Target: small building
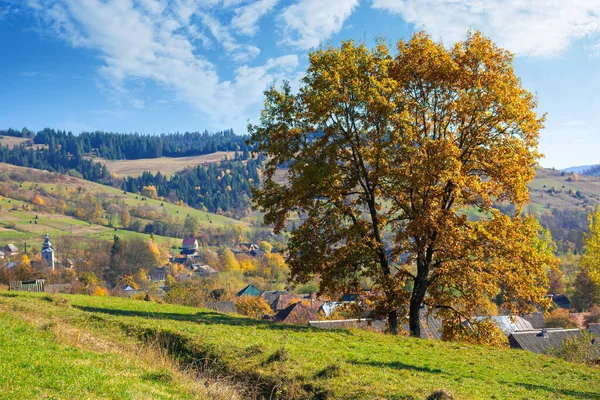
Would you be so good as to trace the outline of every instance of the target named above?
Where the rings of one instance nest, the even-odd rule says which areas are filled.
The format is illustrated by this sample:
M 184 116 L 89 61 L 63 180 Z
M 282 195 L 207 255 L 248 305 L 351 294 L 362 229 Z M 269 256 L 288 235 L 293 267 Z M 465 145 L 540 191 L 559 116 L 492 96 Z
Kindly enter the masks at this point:
M 204 278 L 214 277 L 214 276 L 218 275 L 218 271 L 208 265 L 206 265 L 194 264 L 193 267 L 196 274 L 201 277 Z
M 282 310 L 280 310 L 271 318 L 275 321 L 284 323 L 288 324 L 292 324 L 307 325 L 309 321 L 313 321 L 318 319 L 317 315 L 311 310 L 303 305 L 302 303 L 297 303 L 289 306 Z
M 7 244 L 3 249 L 4 252 L 6 257 L 14 256 L 19 254 L 19 251 L 17 247 L 12 244 Z
M 546 354 L 551 349 L 558 349 L 562 348 L 567 340 L 569 340 L 582 337 L 582 332 L 578 329 L 547 329 L 542 330 L 522 331 L 512 333 L 508 336 L 510 348 L 521 349 L 541 354 Z
M 182 254 L 189 255 L 193 254 L 197 251 L 199 246 L 198 243 L 197 239 L 193 238 L 184 238 L 182 242 L 181 253 Z
M 249 284 L 237 293 L 236 296 L 239 297 L 246 295 L 248 296 L 257 297 L 261 295 L 262 293 L 259 289 L 255 287 L 251 284 Z
M 5 258 L 5 254 L 4 252 L 0 250 L 0 259 L 4 259 Z
M 149 280 L 152 282 L 158 282 L 165 281 L 166 279 L 166 268 L 164 267 L 155 267 L 150 273 Z
M 44 243 L 42 247 L 41 254 L 43 261 L 45 261 L 47 267 L 52 269 L 53 271 L 55 266 L 54 250 L 51 243 L 50 242 L 49 235 L 47 232 L 46 234 Z

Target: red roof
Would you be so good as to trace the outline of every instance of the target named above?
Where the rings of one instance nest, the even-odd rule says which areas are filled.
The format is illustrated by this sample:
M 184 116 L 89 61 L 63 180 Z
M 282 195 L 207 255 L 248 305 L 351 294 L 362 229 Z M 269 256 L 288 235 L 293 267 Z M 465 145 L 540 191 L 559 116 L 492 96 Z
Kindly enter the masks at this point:
M 196 239 L 194 238 L 186 238 L 184 239 L 183 240 L 183 245 L 194 245 L 196 241 Z

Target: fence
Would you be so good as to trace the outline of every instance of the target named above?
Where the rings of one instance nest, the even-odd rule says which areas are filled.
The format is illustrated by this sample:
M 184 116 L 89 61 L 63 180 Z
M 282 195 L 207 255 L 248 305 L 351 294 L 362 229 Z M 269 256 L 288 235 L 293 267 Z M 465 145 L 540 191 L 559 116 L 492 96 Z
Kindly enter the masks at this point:
M 45 279 L 38 279 L 34 281 L 9 281 L 9 291 L 17 291 L 40 292 L 44 292 L 45 286 Z

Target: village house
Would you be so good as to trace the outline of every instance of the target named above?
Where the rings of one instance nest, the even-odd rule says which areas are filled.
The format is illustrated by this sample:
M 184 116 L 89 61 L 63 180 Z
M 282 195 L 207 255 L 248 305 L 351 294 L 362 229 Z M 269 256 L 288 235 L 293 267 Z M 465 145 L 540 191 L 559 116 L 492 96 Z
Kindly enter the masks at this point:
M 582 332 L 578 329 L 549 329 L 513 332 L 508 336 L 509 342 L 511 348 L 525 350 L 541 354 L 545 354 L 551 349 L 558 349 L 562 348 L 567 340 L 569 340 L 582 337 Z
M 214 277 L 218 275 L 218 271 L 208 265 L 194 264 L 193 263 L 192 268 L 196 274 L 202 278 L 205 278 Z
M 236 297 L 240 297 L 245 295 L 248 296 L 256 297 L 261 296 L 262 292 L 257 288 L 251 284 L 249 284 L 241 290 L 236 294 Z
M 195 254 L 199 247 L 199 245 L 197 239 L 193 238 L 184 238 L 182 242 L 182 245 L 180 254 L 185 255 L 190 255 Z
M 165 281 L 166 279 L 166 272 L 167 272 L 165 267 L 155 267 L 150 273 L 149 278 L 150 282 L 158 282 Z
M 12 244 L 7 244 L 3 249 L 4 253 L 6 257 L 10 257 L 15 256 L 19 254 L 19 251 L 17 247 Z
M 0 259 L 4 259 L 5 258 L 5 254 L 4 252 L 0 250 Z
M 318 318 L 317 314 L 301 303 L 296 303 L 289 306 L 282 310 L 280 310 L 273 316 L 268 318 L 268 319 L 279 322 L 289 324 L 294 324 L 307 325 L 311 321 L 317 320 Z

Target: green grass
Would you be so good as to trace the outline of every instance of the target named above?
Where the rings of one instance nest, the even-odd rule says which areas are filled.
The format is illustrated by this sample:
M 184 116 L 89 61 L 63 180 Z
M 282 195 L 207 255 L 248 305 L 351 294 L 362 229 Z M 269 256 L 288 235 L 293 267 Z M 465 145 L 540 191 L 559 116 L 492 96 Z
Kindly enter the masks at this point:
M 0 295 L 0 302 L 27 312 L 56 315 L 71 324 L 115 337 L 134 337 L 140 339 L 161 337 L 165 346 L 169 348 L 184 362 L 193 364 L 199 359 L 235 379 L 263 383 L 265 392 L 273 391 L 289 398 L 307 398 L 321 396 L 336 399 L 382 398 L 397 399 L 423 399 L 433 392 L 442 389 L 452 393 L 459 399 L 589 399 L 600 398 L 600 369 L 566 362 L 558 359 L 517 350 L 500 349 L 391 336 L 357 330 L 323 331 L 300 326 L 281 325 L 187 307 L 117 298 L 103 298 L 83 296 L 65 296 L 73 308 L 56 307 L 37 294 L 20 294 L 14 298 Z
M 166 214 L 175 218 L 179 218 L 183 221 L 188 214 L 197 217 L 201 226 L 225 227 L 240 224 L 246 225 L 246 222 L 216 214 L 207 212 L 184 206 L 181 206 L 163 201 L 147 198 L 147 200 L 141 200 L 142 197 L 134 193 L 124 193 L 122 190 L 103 185 L 81 180 L 81 182 L 90 187 L 91 193 L 101 193 L 116 196 L 123 201 L 129 206 L 142 206 L 146 205 L 155 206 L 160 214 L 166 211 Z M 61 185 L 64 191 L 65 184 L 49 183 L 41 183 L 35 182 L 50 193 L 57 193 Z M 23 186 L 27 188 L 33 183 L 24 181 Z M 74 187 L 71 183 L 68 187 Z
M 168 399 L 173 398 L 194 398 L 198 394 L 173 379 L 156 379 L 156 377 L 172 376 L 170 371 L 150 365 L 137 359 L 126 356 L 122 352 L 104 351 L 91 351 L 59 343 L 56 336 L 49 328 L 38 328 L 24 321 L 17 316 L 0 312 L 0 329 L 2 336 L 0 343 L 0 399 L 70 399 L 93 398 L 127 399 L 138 398 Z

